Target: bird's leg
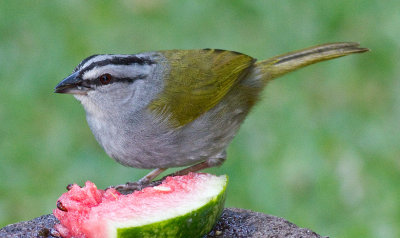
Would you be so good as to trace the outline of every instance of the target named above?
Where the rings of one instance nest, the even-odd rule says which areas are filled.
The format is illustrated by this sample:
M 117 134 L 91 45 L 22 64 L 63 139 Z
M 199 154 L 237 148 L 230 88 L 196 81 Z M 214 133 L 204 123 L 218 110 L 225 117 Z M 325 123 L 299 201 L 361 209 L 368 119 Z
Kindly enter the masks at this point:
M 186 168 L 178 171 L 168 176 L 180 176 L 185 175 L 191 172 L 195 172 L 208 168 L 217 167 L 221 165 L 225 162 L 226 158 L 226 151 L 223 151 L 223 152 L 214 157 L 210 158 L 205 161 Z
M 152 171 L 142 178 L 136 183 L 139 183 L 145 185 L 147 185 L 148 184 L 160 174 L 166 170 L 168 168 L 159 168 L 152 170 Z
M 143 189 L 153 181 L 156 177 L 168 168 L 157 168 L 149 173 L 145 176 L 136 182 L 129 182 L 125 184 L 118 185 L 113 187 L 120 192 L 124 194 L 130 193 L 134 191 Z M 215 156 L 210 158 L 205 161 L 191 166 L 168 175 L 164 177 L 171 176 L 180 176 L 185 175 L 191 172 L 196 172 L 207 168 L 216 167 L 222 165 L 226 159 L 226 152 L 224 151 Z
M 114 188 L 120 192 L 123 193 L 127 193 L 132 192 L 136 190 L 140 190 L 147 186 L 148 184 L 160 174 L 166 170 L 166 168 L 158 168 L 153 170 L 145 176 L 136 182 L 128 182 L 125 184 L 118 185 L 113 187 Z

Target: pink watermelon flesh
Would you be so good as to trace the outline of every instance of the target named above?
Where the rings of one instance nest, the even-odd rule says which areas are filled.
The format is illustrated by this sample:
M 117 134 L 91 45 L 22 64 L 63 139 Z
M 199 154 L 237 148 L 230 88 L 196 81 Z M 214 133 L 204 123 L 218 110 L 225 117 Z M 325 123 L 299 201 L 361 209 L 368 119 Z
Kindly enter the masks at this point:
M 153 187 L 148 187 L 125 196 L 114 189 L 98 190 L 95 184 L 89 181 L 82 188 L 76 184 L 72 185 L 71 189 L 59 198 L 57 204 L 58 209 L 54 209 L 53 214 L 61 222 L 54 227 L 63 237 L 107 237 L 110 232 L 109 223 L 122 224 L 129 221 L 132 217 L 142 217 L 146 219 L 154 215 L 154 211 L 160 211 L 163 213 L 174 213 L 174 208 L 177 204 L 188 203 L 196 196 L 202 196 L 198 193 L 204 193 L 205 186 L 210 186 L 206 183 L 210 176 L 217 177 L 213 175 L 200 173 L 191 173 L 184 176 L 167 177 L 160 185 Z

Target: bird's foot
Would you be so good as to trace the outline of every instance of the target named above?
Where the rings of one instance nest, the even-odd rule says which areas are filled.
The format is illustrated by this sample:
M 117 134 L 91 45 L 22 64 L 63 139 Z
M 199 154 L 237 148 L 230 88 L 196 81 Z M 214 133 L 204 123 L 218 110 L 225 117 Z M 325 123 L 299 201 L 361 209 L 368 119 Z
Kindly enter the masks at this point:
M 136 182 L 127 182 L 127 183 L 114 186 L 109 187 L 109 188 L 113 188 L 117 190 L 119 192 L 123 194 L 127 194 L 132 193 L 135 191 L 137 191 L 141 190 L 149 185 L 149 183 L 141 183 L 140 180 Z
M 136 182 L 128 182 L 125 184 L 123 184 L 109 187 L 115 189 L 121 193 L 123 194 L 127 194 L 131 193 L 135 191 L 141 190 L 146 187 L 150 186 L 154 186 L 160 183 L 160 182 L 152 182 L 159 174 L 166 170 L 166 168 L 159 168 L 152 171 L 138 181 Z

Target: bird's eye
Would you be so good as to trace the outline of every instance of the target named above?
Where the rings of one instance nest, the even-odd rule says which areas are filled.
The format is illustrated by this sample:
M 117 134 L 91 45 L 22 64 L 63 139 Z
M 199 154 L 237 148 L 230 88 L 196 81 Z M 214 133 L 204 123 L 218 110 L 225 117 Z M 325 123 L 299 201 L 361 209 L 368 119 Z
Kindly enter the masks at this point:
M 104 74 L 102 75 L 98 78 L 102 85 L 106 85 L 110 83 L 112 78 L 110 74 Z

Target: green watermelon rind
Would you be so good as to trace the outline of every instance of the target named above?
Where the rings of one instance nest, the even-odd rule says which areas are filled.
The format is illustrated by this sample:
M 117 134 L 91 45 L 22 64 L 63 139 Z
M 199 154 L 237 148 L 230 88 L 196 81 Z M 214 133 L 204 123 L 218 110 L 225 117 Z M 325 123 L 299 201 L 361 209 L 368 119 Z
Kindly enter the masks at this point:
M 117 228 L 117 238 L 133 238 L 140 237 L 144 238 L 173 237 L 201 237 L 208 233 L 213 227 L 217 220 L 221 216 L 223 209 L 226 196 L 226 189 L 228 181 L 227 175 L 225 178 L 226 181 L 220 193 L 209 201 L 204 205 L 183 215 L 175 217 L 162 221 L 148 224 L 141 226 L 122 228 Z

